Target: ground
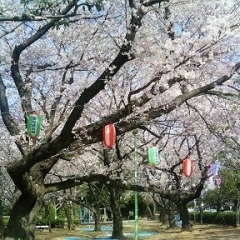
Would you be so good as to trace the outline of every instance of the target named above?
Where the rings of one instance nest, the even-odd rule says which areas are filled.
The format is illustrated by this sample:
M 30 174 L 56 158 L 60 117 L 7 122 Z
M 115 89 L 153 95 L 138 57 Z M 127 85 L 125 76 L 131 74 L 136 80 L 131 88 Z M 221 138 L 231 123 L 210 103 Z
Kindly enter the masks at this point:
M 139 233 L 140 235 L 139 240 L 186 240 L 184 239 L 193 240 L 240 240 L 240 228 L 226 226 L 206 225 L 193 225 L 193 230 L 190 232 L 181 232 L 180 228 L 172 229 L 168 229 L 156 221 L 140 220 L 139 223 Z M 107 239 L 111 231 L 106 231 L 96 232 L 92 231 L 92 225 L 84 225 L 80 225 L 78 229 L 71 231 L 60 229 L 53 229 L 51 233 L 47 231 L 49 230 L 39 231 L 36 232 L 36 240 L 74 240 L 89 239 L 93 239 L 96 237 L 103 239 Z M 124 232 L 128 239 L 134 239 L 134 221 L 125 221 L 124 224 Z M 144 235 L 144 233 L 153 233 L 153 232 L 157 234 L 151 236 L 141 236 L 141 232 Z M 111 227 L 111 223 L 108 223 L 106 227 Z

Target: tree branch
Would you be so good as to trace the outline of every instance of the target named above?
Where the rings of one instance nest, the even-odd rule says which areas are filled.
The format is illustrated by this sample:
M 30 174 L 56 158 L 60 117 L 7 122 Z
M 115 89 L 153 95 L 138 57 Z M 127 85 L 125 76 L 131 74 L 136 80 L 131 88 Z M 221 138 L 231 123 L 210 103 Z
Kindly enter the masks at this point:
M 143 6 L 148 7 L 158 3 L 159 4 L 161 4 L 163 2 L 169 2 L 169 0 L 141 0 L 140 3 L 142 3 Z
M 61 135 L 65 136 L 71 134 L 73 128 L 78 119 L 80 118 L 84 108 L 84 105 L 97 95 L 100 91 L 104 89 L 105 86 L 119 70 L 125 63 L 133 59 L 134 55 L 132 51 L 132 44 L 134 41 L 137 32 L 141 25 L 141 22 L 145 14 L 141 7 L 137 9 L 136 13 L 132 15 L 127 32 L 124 39 L 120 50 L 118 54 L 112 62 L 111 62 L 109 66 L 93 84 L 84 90 L 75 103 L 75 106 L 68 118 L 63 128 Z
M 119 120 L 129 115 L 132 111 L 132 107 L 134 106 L 138 107 L 141 106 L 150 100 L 150 99 L 147 93 L 144 94 L 138 99 L 129 103 L 125 108 L 123 108 L 116 112 L 103 118 L 102 120 L 79 129 L 76 131 L 80 133 L 81 141 L 87 144 L 99 141 L 101 138 L 101 130 L 104 125 L 110 122 L 114 122 L 118 121 L 116 124 L 117 134 L 119 135 L 132 130 L 141 126 L 147 123 L 153 119 L 157 118 L 169 113 L 190 99 L 196 97 L 213 89 L 217 86 L 221 85 L 230 79 L 240 67 L 240 62 L 234 66 L 229 74 L 222 77 L 211 83 L 206 85 L 187 92 L 174 98 L 173 100 L 166 104 L 157 107 L 150 110 L 149 109 L 144 112 L 132 117 L 127 120 L 119 121 Z
M 34 43 L 40 38 L 44 35 L 45 35 L 47 31 L 53 27 L 58 21 L 58 18 L 57 20 L 53 20 L 48 23 L 42 27 L 34 34 L 23 42 L 15 47 L 13 51 L 12 57 L 11 70 L 11 74 L 16 86 L 20 96 L 22 105 L 24 111 L 30 112 L 32 111 L 31 102 L 31 93 L 29 89 L 27 89 L 20 73 L 19 64 L 19 58 L 22 52 L 28 47 Z M 61 15 L 65 15 L 66 14 L 74 7 L 75 7 L 75 1 L 73 1 L 62 11 Z
M 111 181 L 106 175 L 98 174 L 93 174 L 95 175 L 90 175 L 81 177 L 71 178 L 73 179 L 68 179 L 65 181 L 58 182 L 54 183 L 45 184 L 45 189 L 46 193 L 54 192 L 66 189 L 77 186 L 81 185 L 85 182 L 89 183 L 94 182 L 99 182 L 106 183 L 110 181 Z
M 11 136 L 15 136 L 19 134 L 20 131 L 17 124 L 12 117 L 10 113 L 8 102 L 6 95 L 6 87 L 4 84 L 1 74 L 0 75 L 0 108 L 3 121 L 5 125 Z M 15 141 L 16 144 L 23 156 L 24 155 L 26 154 L 20 143 L 21 142 Z

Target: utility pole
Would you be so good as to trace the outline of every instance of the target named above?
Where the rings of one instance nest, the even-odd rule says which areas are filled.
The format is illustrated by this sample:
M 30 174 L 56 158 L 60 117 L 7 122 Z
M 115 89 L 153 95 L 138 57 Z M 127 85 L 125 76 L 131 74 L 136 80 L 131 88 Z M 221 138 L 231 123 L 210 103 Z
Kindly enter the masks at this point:
M 4 233 L 3 218 L 3 201 L 2 203 L 3 195 L 3 182 L 2 171 L 2 167 L 0 164 L 0 238 L 3 237 Z
M 139 132 L 135 129 L 133 132 L 134 136 L 134 157 L 135 173 L 135 179 L 134 177 L 135 183 L 135 187 L 137 187 L 138 181 L 138 167 L 137 150 L 137 132 Z M 135 190 L 135 238 L 133 239 L 138 240 L 138 193 L 136 189 Z

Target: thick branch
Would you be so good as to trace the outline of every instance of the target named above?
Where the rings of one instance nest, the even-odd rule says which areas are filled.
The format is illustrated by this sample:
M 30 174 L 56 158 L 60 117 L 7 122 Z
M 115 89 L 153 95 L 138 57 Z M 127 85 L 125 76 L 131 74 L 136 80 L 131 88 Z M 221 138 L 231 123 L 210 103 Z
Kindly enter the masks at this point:
M 1 74 L 0 75 L 0 108 L 3 121 L 7 129 L 12 136 L 18 135 L 20 131 L 17 124 L 12 117 L 10 113 L 8 102 L 6 95 L 6 88 L 3 82 L 3 80 Z M 24 149 L 22 147 L 20 143 L 21 142 L 16 141 L 16 144 L 22 155 L 25 155 Z
M 196 187 L 195 189 L 189 190 L 171 190 L 161 189 L 157 187 L 152 186 L 146 187 L 138 185 L 127 184 L 123 184 L 120 180 L 116 179 L 111 179 L 108 177 L 104 175 L 100 174 L 95 174 L 93 175 L 85 176 L 81 177 L 77 177 L 73 179 L 69 179 L 65 181 L 54 183 L 49 184 L 45 184 L 45 189 L 46 193 L 60 191 L 60 190 L 69 189 L 69 188 L 82 185 L 85 182 L 89 183 L 94 182 L 99 182 L 106 185 L 111 185 L 120 189 L 127 190 L 129 190 L 141 192 L 153 192 L 159 194 L 163 197 L 172 201 L 174 199 L 177 197 L 181 199 L 186 202 L 188 202 L 200 196 L 201 192 L 203 188 L 203 179 L 201 179 L 199 183 Z
M 141 21 L 145 14 L 141 8 L 139 8 L 134 15 L 133 13 L 131 19 L 124 41 L 118 54 L 109 66 L 93 84 L 84 90 L 80 96 L 75 103 L 75 106 L 66 122 L 64 127 L 62 131 L 62 135 L 70 134 L 72 130 L 79 117 L 80 118 L 84 108 L 84 105 L 96 96 L 100 91 L 104 89 L 105 86 L 126 62 L 131 61 L 134 57 L 132 50 L 132 44 L 134 41 L 136 34 L 138 30 L 141 25 Z
M 40 16 L 28 15 L 24 14 L 20 16 L 12 16 L 14 17 L 4 16 L 0 17 L 0 22 L 34 22 L 38 21 L 55 20 L 60 20 L 65 18 L 69 18 L 75 16 L 75 14 L 61 15 L 46 15 Z
M 143 0 L 139 1 L 141 2 L 143 6 L 147 7 L 152 6 L 155 4 L 158 4 L 156 3 L 161 4 L 163 2 L 169 2 L 169 0 Z
M 2 115 L 2 118 L 5 125 L 9 132 L 12 136 L 16 135 L 20 132 L 19 131 L 18 127 L 16 123 L 13 119 L 10 113 L 9 108 L 8 101 L 6 95 L 6 88 L 3 82 L 3 80 L 1 74 L 0 75 L 0 107 Z
M 72 187 L 79 186 L 83 184 L 85 182 L 89 183 L 94 182 L 99 182 L 106 183 L 111 180 L 106 176 L 101 174 L 93 174 L 95 175 L 90 175 L 81 177 L 77 177 L 72 179 L 69 179 L 65 181 L 55 183 L 45 184 L 46 193 L 59 191 L 61 190 L 68 189 Z
M 19 66 L 19 59 L 22 52 L 27 48 L 38 40 L 44 35 L 46 34 L 46 32 L 54 26 L 58 20 L 53 20 L 48 23 L 39 29 L 37 32 L 27 39 L 20 44 L 16 46 L 15 47 L 13 51 L 11 69 L 11 74 L 16 86 L 19 93 L 20 98 L 21 98 L 23 109 L 26 111 L 31 112 L 31 94 L 29 89 L 28 91 L 23 80 L 20 73 Z M 62 11 L 62 15 L 64 15 L 68 13 L 74 6 L 75 8 L 75 1 L 73 1 Z
M 85 142 L 83 143 L 88 144 L 102 140 L 101 139 L 101 130 L 104 125 L 110 122 L 118 122 L 116 124 L 117 134 L 119 135 L 132 130 L 141 126 L 147 123 L 153 119 L 157 118 L 169 113 L 190 99 L 196 97 L 213 89 L 217 86 L 220 85 L 229 80 L 240 67 L 240 61 L 232 69 L 229 75 L 226 75 L 209 84 L 206 85 L 187 92 L 174 98 L 173 100 L 168 103 L 149 110 L 149 109 L 142 113 L 127 120 L 120 121 L 118 120 L 123 119 L 131 113 L 132 105 L 130 105 L 134 103 L 135 107 L 141 106 L 147 102 L 150 98 L 147 97 L 148 95 L 143 94 L 143 96 L 133 102 L 130 102 L 127 106 L 112 114 L 93 124 L 87 126 L 83 128 L 78 129 L 81 138 L 80 142 Z M 90 139 L 89 136 L 93 136 Z M 146 97 L 146 99 L 143 98 Z

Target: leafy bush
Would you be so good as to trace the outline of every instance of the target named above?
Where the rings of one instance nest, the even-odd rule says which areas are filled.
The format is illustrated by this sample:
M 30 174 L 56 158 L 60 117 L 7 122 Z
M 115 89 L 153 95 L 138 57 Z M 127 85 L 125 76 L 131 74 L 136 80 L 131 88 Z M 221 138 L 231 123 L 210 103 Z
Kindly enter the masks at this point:
M 74 221 L 74 225 L 80 225 L 80 219 L 75 217 L 73 221 Z
M 51 228 L 64 228 L 65 223 L 65 219 L 59 219 L 61 218 L 57 219 L 51 220 Z M 40 218 L 42 219 L 38 219 L 36 223 L 36 225 L 49 225 L 49 220 L 45 218 Z
M 65 222 L 65 220 L 63 219 L 58 218 L 60 219 L 56 219 L 52 221 L 51 222 L 51 227 L 54 228 L 64 228 Z
M 215 223 L 217 224 L 226 225 L 236 225 L 236 213 L 234 212 L 219 212 L 216 217 L 215 219 Z
M 215 224 L 215 220 L 217 216 L 218 213 L 216 212 L 204 212 L 202 218 L 203 223 L 214 224 Z
M 7 226 L 9 220 L 9 216 L 4 216 L 3 219 L 3 226 Z
M 202 222 L 205 224 L 212 224 L 227 225 L 231 225 L 235 226 L 236 224 L 236 213 L 234 212 L 218 212 L 220 213 L 214 212 L 203 212 L 202 217 Z M 195 221 L 200 223 L 201 222 L 201 218 L 200 213 L 196 213 L 195 216 Z M 190 218 L 193 222 L 194 218 L 194 213 L 190 213 Z
M 38 220 L 37 218 L 36 225 L 48 225 L 49 223 L 47 219 L 45 218 L 39 218 Z

